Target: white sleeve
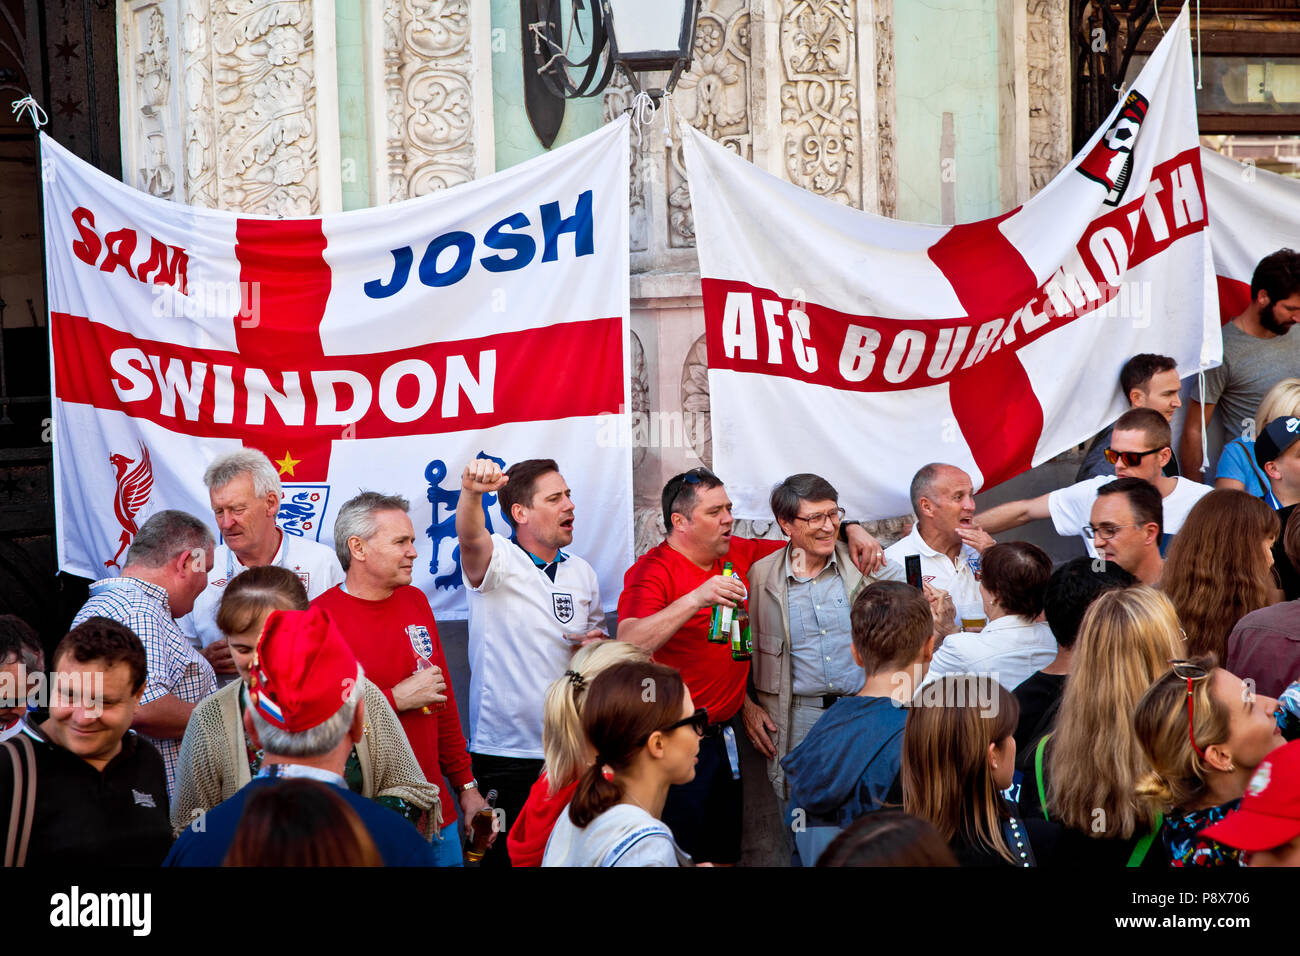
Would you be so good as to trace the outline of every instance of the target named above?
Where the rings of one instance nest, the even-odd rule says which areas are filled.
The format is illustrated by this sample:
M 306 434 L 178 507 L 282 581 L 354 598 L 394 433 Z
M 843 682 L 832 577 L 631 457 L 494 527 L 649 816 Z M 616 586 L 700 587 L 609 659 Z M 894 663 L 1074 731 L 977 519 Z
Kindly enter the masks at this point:
M 672 839 L 667 833 L 650 835 L 640 840 L 622 854 L 611 866 L 617 867 L 675 867 L 679 865 L 672 843 Z
M 961 634 L 954 634 L 947 637 L 934 655 L 922 686 L 949 674 L 966 673 L 967 665 L 961 650 Z
M 494 533 L 490 537 L 492 544 L 492 552 L 488 567 L 480 584 L 476 587 L 472 586 L 467 579 L 463 582 L 467 589 L 481 593 L 489 592 L 499 587 L 505 579 L 507 574 L 506 560 L 508 560 L 504 549 L 516 546 L 498 534 Z
M 1068 537 L 1082 534 L 1081 529 L 1089 521 L 1092 502 L 1096 497 L 1096 490 L 1100 483 L 1094 479 L 1090 479 L 1050 493 L 1048 497 L 1049 512 L 1056 531 L 1059 535 Z M 1106 482 L 1114 479 L 1108 476 L 1102 476 Z
M 587 630 L 596 629 L 608 633 L 605 623 L 605 614 L 601 602 L 598 578 L 594 570 L 588 566 L 587 572 L 590 579 L 590 599 Z

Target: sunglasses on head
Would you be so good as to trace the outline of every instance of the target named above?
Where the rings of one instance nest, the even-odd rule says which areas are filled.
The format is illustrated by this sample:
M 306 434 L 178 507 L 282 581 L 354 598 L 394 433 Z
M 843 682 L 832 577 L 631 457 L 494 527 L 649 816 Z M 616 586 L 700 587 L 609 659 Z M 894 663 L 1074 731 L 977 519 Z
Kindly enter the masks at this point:
M 705 480 L 719 481 L 716 475 L 703 465 L 677 476 L 670 480 L 665 488 L 664 499 L 664 519 L 666 527 L 671 528 L 671 518 L 672 510 L 686 485 L 696 485 Z
M 1104 451 L 1104 456 L 1107 462 L 1113 465 L 1118 463 L 1122 459 L 1125 464 L 1130 467 L 1135 467 L 1139 465 L 1144 457 L 1162 451 L 1163 447 L 1141 452 L 1124 451 L 1120 452 L 1108 447 Z
M 1194 750 L 1204 761 L 1206 753 L 1197 745 L 1194 735 L 1193 689 L 1193 682 L 1208 677 L 1210 672 L 1204 667 L 1188 660 L 1169 660 L 1170 664 L 1176 677 L 1187 680 L 1187 701 L 1189 724 L 1189 739 Z

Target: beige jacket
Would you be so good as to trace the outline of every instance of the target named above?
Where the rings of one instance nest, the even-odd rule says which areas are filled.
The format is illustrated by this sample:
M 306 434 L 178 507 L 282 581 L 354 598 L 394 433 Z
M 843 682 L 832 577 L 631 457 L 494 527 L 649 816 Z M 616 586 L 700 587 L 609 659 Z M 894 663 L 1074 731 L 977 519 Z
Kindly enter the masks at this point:
M 792 729 L 792 680 L 786 563 L 790 549 L 788 545 L 755 563 L 749 573 L 751 627 L 754 647 L 751 671 L 759 702 L 777 726 L 776 759 L 768 761 L 768 776 L 780 800 L 788 799 L 788 788 L 779 762 L 788 752 Z M 836 566 L 851 604 L 861 587 L 879 580 L 903 580 L 903 569 L 893 563 L 874 576 L 863 576 L 850 559 L 848 544 L 837 542 L 835 549 Z
M 176 779 L 176 789 L 171 804 L 172 828 L 177 835 L 197 818 L 196 811 L 207 811 L 230 797 L 251 780 L 245 736 L 238 699 L 245 682 L 237 680 L 204 699 L 192 713 L 180 749 Z M 370 680 L 364 680 L 363 695 L 365 710 L 363 737 L 355 746 L 362 773 L 362 796 L 372 799 L 378 796 L 396 796 L 429 812 L 434 827 L 426 827 L 426 839 L 438 834 L 441 829 L 440 788 L 427 780 L 414 755 L 401 724 L 382 692 Z

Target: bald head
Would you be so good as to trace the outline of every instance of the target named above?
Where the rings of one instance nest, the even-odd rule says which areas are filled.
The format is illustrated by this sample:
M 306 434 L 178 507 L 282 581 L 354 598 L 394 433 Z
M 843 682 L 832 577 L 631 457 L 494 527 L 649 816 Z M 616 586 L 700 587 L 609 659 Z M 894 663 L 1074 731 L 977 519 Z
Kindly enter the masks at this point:
M 920 469 L 914 477 L 910 489 L 910 497 L 922 535 L 929 541 L 932 537 L 947 543 L 957 538 L 956 529 L 960 527 L 971 527 L 975 511 L 972 480 L 962 469 L 944 463 L 931 463 Z

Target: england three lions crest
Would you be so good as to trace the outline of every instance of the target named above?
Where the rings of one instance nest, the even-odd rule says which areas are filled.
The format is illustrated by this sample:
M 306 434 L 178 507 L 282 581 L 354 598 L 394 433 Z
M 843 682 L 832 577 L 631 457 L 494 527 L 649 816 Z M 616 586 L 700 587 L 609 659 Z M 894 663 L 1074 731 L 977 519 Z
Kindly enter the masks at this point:
M 412 647 L 417 656 L 425 660 L 430 660 L 433 652 L 432 639 L 427 628 L 421 625 L 408 625 L 406 631 Z
M 575 609 L 572 595 L 568 593 L 552 593 L 554 615 L 560 623 L 567 624 L 574 618 Z

